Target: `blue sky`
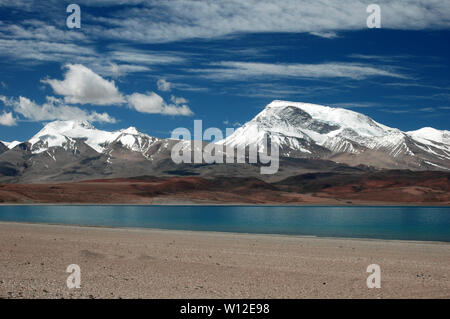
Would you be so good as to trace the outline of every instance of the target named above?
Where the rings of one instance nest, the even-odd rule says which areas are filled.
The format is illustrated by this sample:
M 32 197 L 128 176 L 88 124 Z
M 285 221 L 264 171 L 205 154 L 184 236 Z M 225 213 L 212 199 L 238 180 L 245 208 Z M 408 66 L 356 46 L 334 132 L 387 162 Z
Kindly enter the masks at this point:
M 0 1 L 0 140 L 27 140 L 47 122 L 58 119 L 87 119 L 97 127 L 110 130 L 134 126 L 145 133 L 159 137 L 168 137 L 173 129 L 180 126 L 192 128 L 194 119 L 202 119 L 205 126 L 222 128 L 236 126 L 249 120 L 272 100 L 279 99 L 314 103 L 348 108 L 365 114 L 384 124 L 404 130 L 413 130 L 428 126 L 449 130 L 450 100 L 450 1 L 378 1 L 381 11 L 381 29 L 369 29 L 366 25 L 368 1 L 259 0 L 199 1 L 176 0 L 166 1 L 133 1 L 111 0 L 87 1 Z M 78 3 L 81 9 L 81 29 L 69 29 L 66 25 L 68 3 Z

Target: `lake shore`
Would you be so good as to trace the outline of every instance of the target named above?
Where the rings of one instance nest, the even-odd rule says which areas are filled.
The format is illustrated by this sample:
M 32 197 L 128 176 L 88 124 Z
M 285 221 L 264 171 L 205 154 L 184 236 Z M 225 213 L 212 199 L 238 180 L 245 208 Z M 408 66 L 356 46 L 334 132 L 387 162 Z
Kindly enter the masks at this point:
M 0 298 L 450 298 L 450 243 L 378 240 L 323 238 L 273 235 L 258 235 L 226 233 L 87 227 L 13 223 L 0 222 Z M 367 274 L 366 269 L 369 264 L 378 264 L 381 268 L 381 289 L 368 289 L 366 285 Z M 78 264 L 81 269 L 81 289 L 67 289 L 66 282 L 68 275 L 65 271 L 69 264 Z

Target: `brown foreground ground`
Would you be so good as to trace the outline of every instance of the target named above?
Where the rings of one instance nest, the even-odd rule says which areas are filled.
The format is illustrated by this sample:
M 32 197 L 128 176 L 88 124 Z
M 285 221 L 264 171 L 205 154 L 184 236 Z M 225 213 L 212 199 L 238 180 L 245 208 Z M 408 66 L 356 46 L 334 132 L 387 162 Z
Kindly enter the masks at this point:
M 0 223 L 0 298 L 392 298 L 450 298 L 450 244 L 444 243 L 342 239 L 216 233 L 126 229 L 90 228 L 86 227 Z M 66 267 L 71 264 L 78 264 L 81 268 L 81 289 L 68 289 L 66 285 Z M 381 289 L 368 289 L 366 285 L 367 276 L 366 269 L 369 264 L 379 264 L 381 268 Z

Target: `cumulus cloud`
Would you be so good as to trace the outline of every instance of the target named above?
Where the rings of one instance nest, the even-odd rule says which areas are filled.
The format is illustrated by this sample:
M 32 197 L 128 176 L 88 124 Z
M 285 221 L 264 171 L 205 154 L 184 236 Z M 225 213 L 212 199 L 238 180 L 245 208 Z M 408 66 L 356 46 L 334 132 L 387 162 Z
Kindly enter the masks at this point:
M 284 64 L 262 63 L 225 61 L 223 62 L 211 64 L 212 68 L 196 69 L 191 70 L 206 78 L 217 80 L 240 80 L 255 77 L 281 77 L 285 78 L 289 77 L 306 78 L 338 78 L 361 79 L 376 76 L 381 76 L 399 78 L 406 78 L 406 76 L 396 72 L 389 70 L 378 68 L 363 64 L 345 63 L 298 64 Z
M 64 80 L 46 79 L 41 81 L 50 85 L 56 94 L 64 96 L 65 103 L 104 105 L 115 105 L 123 103 L 125 101 L 115 84 L 114 81 L 109 81 L 103 78 L 85 66 L 80 64 L 68 64 L 64 67 L 68 69 L 64 76 Z
M 63 101 L 54 97 L 47 97 L 46 103 L 40 105 L 29 99 L 21 96 L 17 99 L 0 96 L 0 100 L 6 105 L 13 108 L 14 112 L 18 113 L 28 120 L 33 121 L 74 120 L 72 119 L 81 120 L 86 120 L 91 122 L 114 123 L 117 121 L 106 113 L 89 112 L 80 108 L 67 105 L 65 105 Z
M 189 116 L 194 114 L 187 105 L 179 105 L 167 104 L 162 97 L 157 94 L 153 92 L 150 92 L 146 94 L 135 93 L 129 96 L 128 95 L 128 99 L 129 105 L 137 111 L 143 113 L 172 115 Z
M 100 105 L 123 104 L 128 103 L 129 107 L 141 113 L 188 116 L 193 114 L 188 105 L 186 98 L 171 96 L 171 100 L 173 104 L 166 103 L 162 97 L 153 92 L 146 94 L 134 93 L 130 95 L 123 96 L 115 85 L 113 81 L 109 81 L 103 78 L 85 66 L 77 64 L 70 64 L 65 66 L 68 70 L 64 76 L 64 80 L 47 79 L 41 81 L 50 85 L 57 94 L 64 96 L 64 98 L 48 97 L 46 103 L 40 105 L 29 99 L 21 96 L 17 99 L 0 96 L 0 100 L 7 106 L 11 107 L 14 112 L 29 120 L 34 121 L 65 120 L 74 119 L 87 120 L 93 122 L 103 122 L 114 123 L 115 119 L 111 117 L 106 113 L 90 112 L 80 108 L 69 105 L 67 103 L 91 104 Z M 1 124 L 6 125 L 15 125 L 15 120 L 12 113 L 4 113 L 1 118 Z M 166 90 L 170 88 L 170 83 L 162 79 L 158 83 L 162 88 Z
M 13 126 L 17 125 L 16 119 L 14 118 L 12 113 L 10 112 L 5 112 L 4 110 L 3 114 L 0 115 L 0 125 L 7 126 Z
M 158 90 L 166 92 L 171 90 L 171 83 L 169 82 L 165 79 L 158 79 L 157 84 Z

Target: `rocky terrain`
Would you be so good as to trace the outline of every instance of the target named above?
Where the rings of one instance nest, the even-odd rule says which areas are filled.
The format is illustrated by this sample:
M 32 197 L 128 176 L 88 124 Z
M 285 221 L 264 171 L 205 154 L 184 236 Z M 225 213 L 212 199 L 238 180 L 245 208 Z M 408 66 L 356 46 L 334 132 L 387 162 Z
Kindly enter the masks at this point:
M 144 176 L 132 178 L 105 179 L 65 183 L 39 184 L 0 184 L 0 201 L 4 203 L 25 204 L 74 203 L 133 204 L 290 204 L 328 204 L 332 205 L 379 204 L 450 205 L 450 173 L 429 172 L 393 171 L 367 172 L 362 171 L 358 173 L 310 173 L 289 177 L 277 182 L 268 182 L 252 177 L 224 177 L 206 178 L 197 176 L 177 177 L 160 177 Z

